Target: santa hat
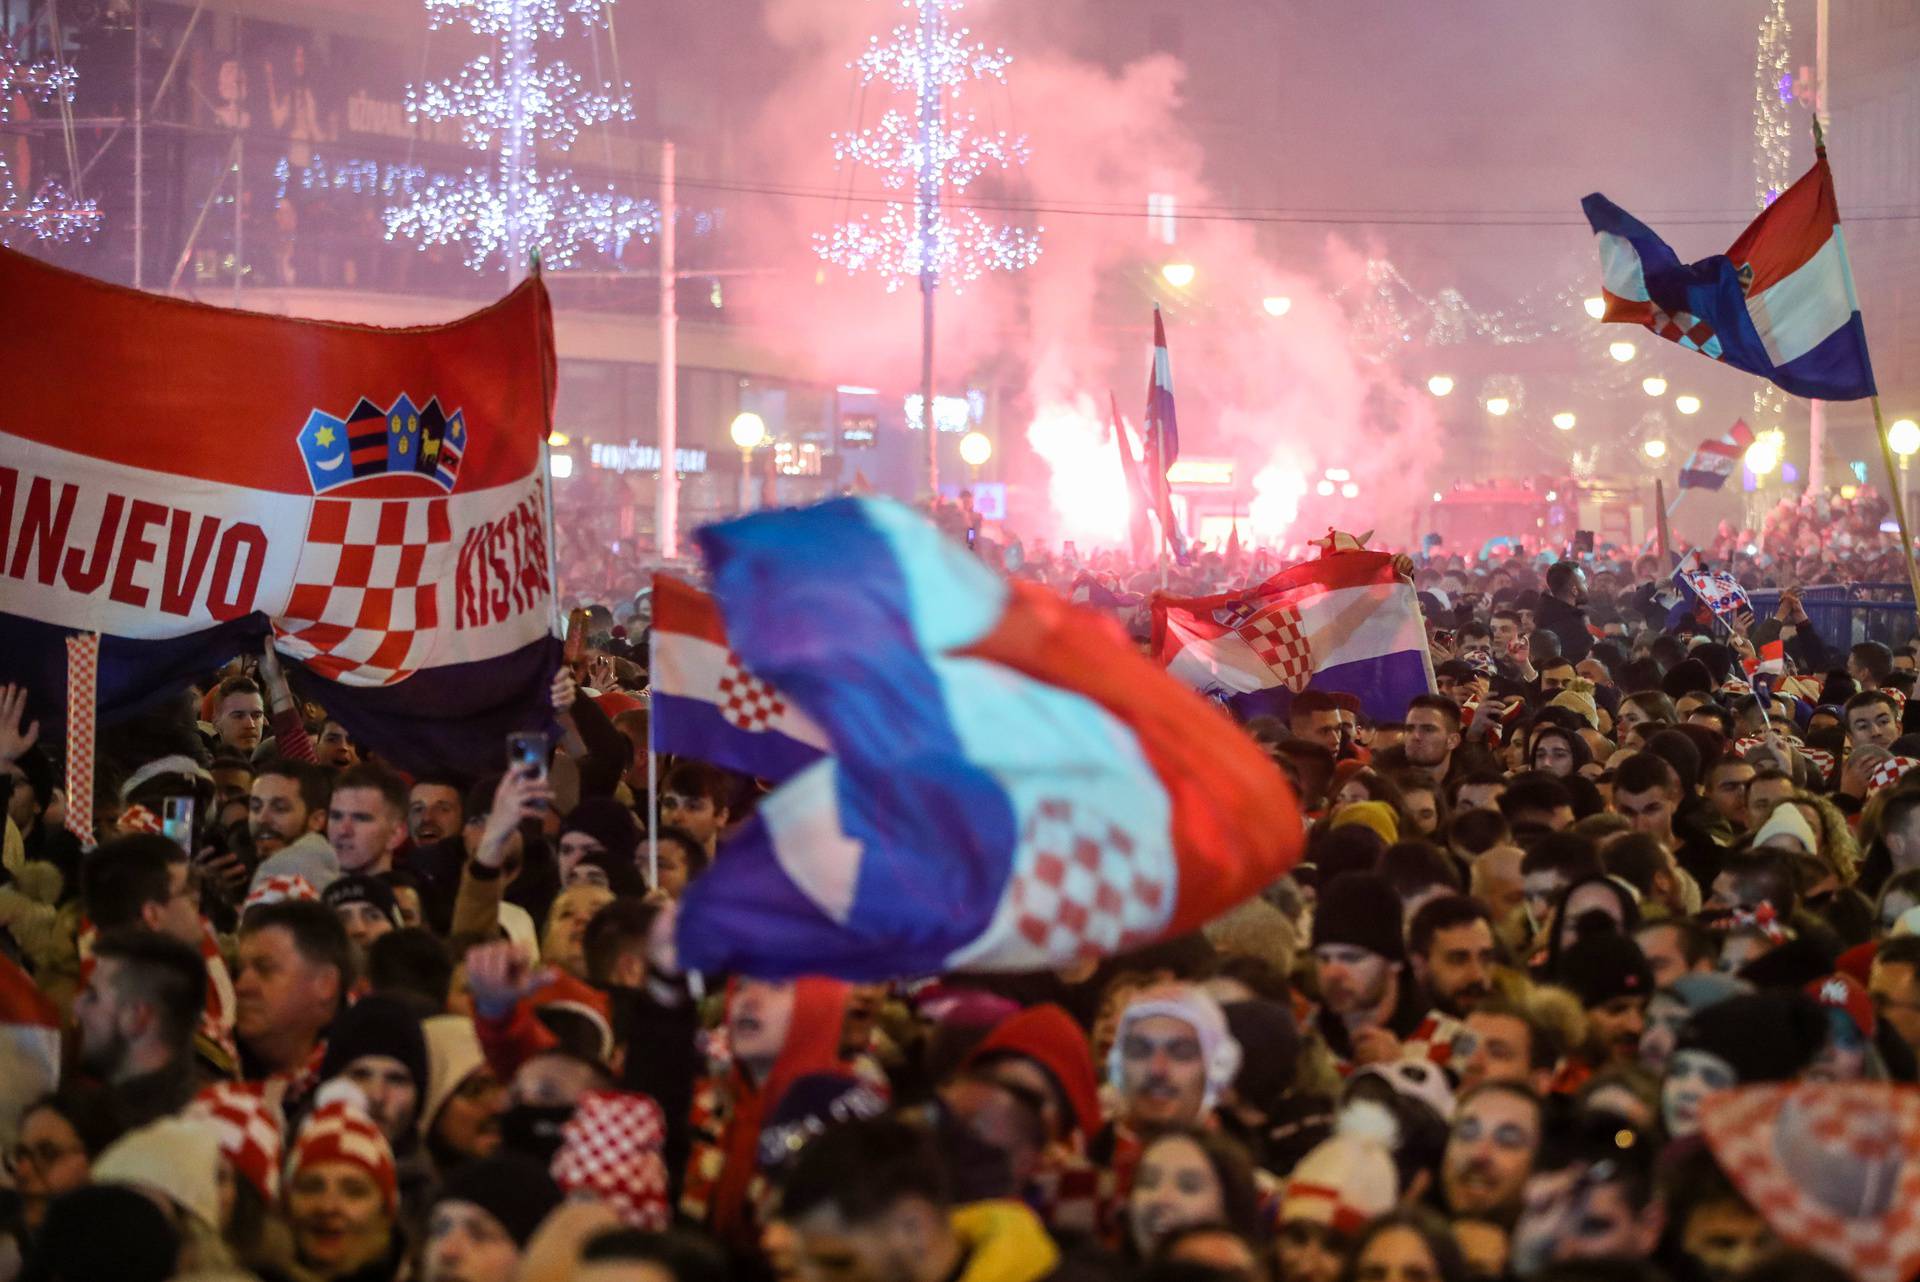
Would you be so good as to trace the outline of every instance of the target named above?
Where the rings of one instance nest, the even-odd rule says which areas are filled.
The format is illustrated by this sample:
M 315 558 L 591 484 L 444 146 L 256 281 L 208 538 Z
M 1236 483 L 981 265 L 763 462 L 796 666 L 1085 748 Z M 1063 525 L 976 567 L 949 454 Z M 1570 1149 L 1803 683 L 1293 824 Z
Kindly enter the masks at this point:
M 1743 1087 L 1710 1095 L 1700 1105 L 1701 1130 L 1717 1162 L 1773 1230 L 1785 1243 L 1826 1257 L 1858 1282 L 1908 1282 L 1920 1272 L 1920 1088 L 1875 1082 L 1842 1083 L 1804 1082 Z
M 969 1056 L 968 1064 L 999 1055 L 1021 1056 L 1037 1063 L 1048 1073 L 1068 1107 L 1068 1115 L 1061 1120 L 1065 1126 L 1090 1138 L 1100 1129 L 1098 1085 L 1086 1033 L 1061 1006 L 1044 1003 L 1022 1011 L 999 1023 Z
M 549 1012 L 571 1014 L 591 1027 L 599 1040 L 592 1057 L 604 1064 L 610 1061 L 614 1048 L 609 999 L 604 992 L 563 971 L 554 970 L 547 982 L 527 995 L 526 1002 L 537 1015 Z
M 280 1170 L 284 1145 L 282 1122 L 278 1111 L 267 1104 L 260 1087 L 221 1081 L 200 1091 L 184 1110 L 186 1116 L 203 1118 L 213 1123 L 219 1135 L 219 1152 L 271 1207 L 278 1204 L 280 1191 Z
M 367 1175 L 381 1192 L 387 1215 L 397 1215 L 397 1176 L 395 1160 L 386 1139 L 367 1115 L 345 1099 L 334 1099 L 322 1104 L 309 1118 L 297 1136 L 285 1176 L 291 1184 L 306 1167 L 324 1163 L 338 1163 L 354 1166 Z
M 643 1094 L 609 1091 L 590 1091 L 581 1096 L 572 1116 L 562 1127 L 562 1142 L 549 1167 L 553 1179 L 566 1194 L 586 1193 L 605 1201 L 629 1228 L 664 1231 L 670 1220 L 667 1173 L 662 1153 L 667 1131 L 659 1105 Z
M 1231 1085 L 1241 1063 L 1242 1049 L 1232 1035 L 1218 1002 L 1203 990 L 1190 984 L 1172 983 L 1149 987 L 1134 998 L 1121 1015 L 1109 1059 L 1109 1080 L 1118 1084 L 1123 1078 L 1124 1044 L 1131 1026 L 1146 1017 L 1165 1016 L 1187 1024 L 1199 1039 L 1207 1074 L 1201 1111 L 1210 1113 L 1222 1093 Z
M 1348 1105 L 1337 1121 L 1334 1134 L 1306 1154 L 1294 1168 L 1285 1188 L 1280 1217 L 1283 1222 L 1306 1221 L 1323 1225 L 1345 1235 L 1356 1235 L 1368 1222 L 1390 1211 L 1399 1197 L 1398 1176 L 1392 1152 L 1398 1129 L 1390 1111 L 1378 1102 L 1362 1100 Z

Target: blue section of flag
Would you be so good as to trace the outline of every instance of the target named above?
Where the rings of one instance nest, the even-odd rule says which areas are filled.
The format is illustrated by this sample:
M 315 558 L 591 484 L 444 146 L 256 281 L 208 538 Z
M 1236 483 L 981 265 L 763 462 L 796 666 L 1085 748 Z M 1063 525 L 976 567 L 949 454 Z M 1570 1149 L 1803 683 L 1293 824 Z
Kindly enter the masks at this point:
M 1308 688 L 1314 691 L 1352 694 L 1360 700 L 1363 709 L 1374 721 L 1401 722 L 1412 699 L 1429 692 L 1426 668 L 1420 651 L 1400 651 L 1379 657 L 1339 664 L 1315 670 Z M 1286 719 L 1295 694 L 1284 686 L 1276 685 L 1265 689 L 1226 697 L 1224 703 L 1242 723 L 1262 714 Z
M 1012 803 L 995 778 L 969 759 L 946 705 L 946 692 L 921 646 L 915 615 L 938 607 L 916 599 L 890 540 L 868 520 L 863 500 L 843 500 L 804 510 L 769 512 L 703 529 L 697 534 L 733 647 L 751 671 L 790 698 L 825 732 L 835 754 L 783 786 L 830 788 L 834 822 L 861 849 L 846 923 L 828 919 L 783 870 L 764 811 L 725 846 L 713 872 L 694 884 L 683 906 L 679 948 L 688 965 L 711 970 L 718 964 L 774 976 L 808 968 L 849 978 L 937 973 L 949 955 L 986 930 L 1006 885 L 1017 835 Z M 890 956 L 874 957 L 875 936 L 896 941 Z
M 684 755 L 766 779 L 784 779 L 820 759 L 824 754 L 811 746 L 776 731 L 749 732 L 728 721 L 715 704 L 699 699 L 668 695 L 655 691 L 649 702 L 652 730 L 656 751 Z
M 254 612 L 208 629 L 164 639 L 136 639 L 102 635 L 97 676 L 96 717 L 105 726 L 179 695 L 187 683 L 203 679 L 233 656 L 260 652 L 271 629 L 266 614 Z M 64 735 L 66 722 L 67 658 L 65 639 L 80 630 L 10 614 L 0 614 L 0 684 L 18 684 L 28 691 L 27 719 L 40 721 L 43 736 L 56 740 Z M 103 741 L 103 752 L 111 753 L 111 742 Z

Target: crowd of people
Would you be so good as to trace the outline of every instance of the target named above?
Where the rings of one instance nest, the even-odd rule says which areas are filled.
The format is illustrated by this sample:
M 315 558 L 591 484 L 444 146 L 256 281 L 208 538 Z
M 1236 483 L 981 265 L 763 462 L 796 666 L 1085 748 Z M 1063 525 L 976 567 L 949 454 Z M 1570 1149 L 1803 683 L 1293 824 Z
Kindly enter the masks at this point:
M 904 976 L 891 985 L 685 974 L 674 947 L 678 900 L 698 878 L 727 876 L 726 835 L 752 814 L 767 785 L 698 760 L 648 760 L 645 590 L 589 611 L 590 649 L 553 678 L 550 759 L 475 779 L 404 773 L 290 690 L 272 650 L 210 666 L 198 686 L 100 734 L 91 834 L 68 829 L 61 744 L 22 717 L 25 691 L 0 689 L 0 764 L 11 778 L 0 889 L 0 1011 L 21 1048 L 59 1032 L 60 1055 L 11 1054 L 0 1077 L 0 1278 L 122 1282 L 215 1276 L 277 1282 L 707 1282 L 1014 1282 L 1082 1278 L 1260 1282 L 1460 1282 L 1465 1279 L 1907 1280 L 1920 1275 L 1920 1091 L 1920 725 L 1913 654 L 1872 643 L 1831 651 L 1789 590 L 1770 618 L 1723 617 L 1666 600 L 1660 567 L 1625 561 L 1468 563 L 1402 561 L 1422 595 L 1435 687 L 1385 718 L 1351 695 L 1308 687 L 1285 712 L 1218 729 L 1262 743 L 1300 802 L 1304 856 L 1288 877 L 1198 932 L 1048 974 Z M 1102 564 L 1001 554 L 1001 564 L 1139 625 L 1141 588 Z M 1173 590 L 1203 591 L 1270 572 L 1235 552 L 1173 569 Z

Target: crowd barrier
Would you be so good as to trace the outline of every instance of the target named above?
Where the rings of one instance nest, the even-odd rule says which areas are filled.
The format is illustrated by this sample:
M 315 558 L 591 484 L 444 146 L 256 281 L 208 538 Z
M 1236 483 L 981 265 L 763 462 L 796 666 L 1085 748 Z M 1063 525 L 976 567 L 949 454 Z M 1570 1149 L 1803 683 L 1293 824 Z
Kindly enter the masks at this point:
M 1800 598 L 1815 631 L 1828 646 L 1841 652 L 1862 641 L 1879 641 L 1897 649 L 1911 642 L 1916 632 L 1916 618 L 1912 590 L 1905 583 L 1856 583 L 1840 585 L 1807 586 L 1800 589 Z M 1777 608 L 1780 594 L 1779 590 L 1757 590 L 1750 593 L 1757 618 L 1770 618 Z

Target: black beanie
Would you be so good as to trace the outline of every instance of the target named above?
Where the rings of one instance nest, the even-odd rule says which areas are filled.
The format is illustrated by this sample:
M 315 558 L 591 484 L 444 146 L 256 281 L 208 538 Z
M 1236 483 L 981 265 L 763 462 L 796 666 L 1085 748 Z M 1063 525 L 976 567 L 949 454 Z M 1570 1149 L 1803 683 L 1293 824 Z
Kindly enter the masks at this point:
M 489 1157 L 459 1165 L 446 1179 L 434 1200 L 436 1205 L 450 1201 L 470 1202 L 496 1219 L 518 1246 L 524 1248 L 541 1223 L 562 1201 L 564 1197 L 543 1163 L 520 1152 L 500 1151 Z
M 1222 1007 L 1230 1031 L 1243 1050 L 1241 1061 L 1233 1083 L 1238 1099 L 1267 1115 L 1293 1085 L 1302 1041 L 1289 1005 L 1266 1000 L 1252 999 L 1227 1004 Z
M 1774 990 L 1734 996 L 1694 1013 L 1680 1029 L 1675 1050 L 1699 1050 L 1726 1061 L 1742 1085 L 1789 1081 L 1804 1072 L 1823 1048 L 1829 1035 L 1829 1023 L 1824 1008 L 1800 991 Z
M 156 1200 L 130 1186 L 108 1184 L 83 1187 L 52 1200 L 20 1276 L 24 1282 L 164 1282 L 174 1275 L 179 1248 L 178 1233 Z
M 1560 956 L 1554 981 L 1575 993 L 1584 1008 L 1590 1009 L 1622 996 L 1650 996 L 1654 988 L 1651 969 L 1638 945 L 1631 938 L 1612 932 L 1605 932 L 1582 937 Z
M 346 874 L 335 879 L 322 894 L 322 902 L 328 908 L 336 911 L 343 905 L 357 903 L 369 904 L 398 927 L 404 924 L 394 892 L 388 884 L 376 877 L 364 874 Z
M 1321 891 L 1315 908 L 1313 946 L 1348 945 L 1363 948 L 1396 963 L 1405 961 L 1403 906 L 1401 900 L 1384 878 L 1371 874 L 1350 873 L 1333 878 Z
M 361 998 L 335 1021 L 330 1030 L 320 1075 L 323 1082 L 341 1074 L 354 1060 L 367 1055 L 387 1056 L 405 1065 L 423 1102 L 428 1088 L 427 1052 L 418 1014 L 411 1005 L 393 996 L 376 994 Z

